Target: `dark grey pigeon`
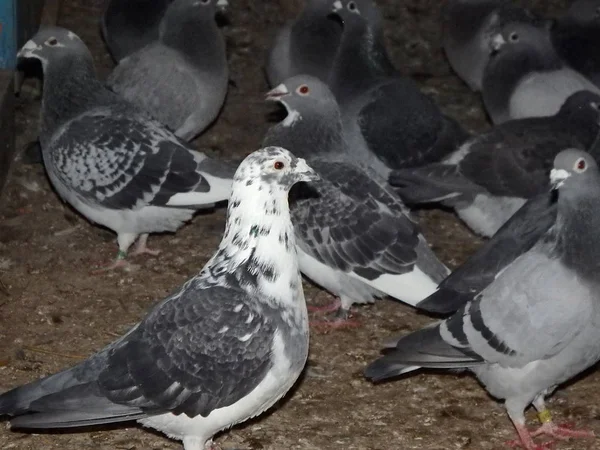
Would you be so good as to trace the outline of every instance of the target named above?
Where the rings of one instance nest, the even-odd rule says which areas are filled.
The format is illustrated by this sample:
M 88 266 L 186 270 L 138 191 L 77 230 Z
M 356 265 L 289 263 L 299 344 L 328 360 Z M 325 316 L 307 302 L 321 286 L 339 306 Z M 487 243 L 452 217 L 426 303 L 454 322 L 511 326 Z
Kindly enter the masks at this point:
M 437 314 L 452 314 L 474 298 L 496 278 L 501 271 L 518 257 L 529 250 L 550 227 L 556 222 L 556 196 L 554 192 L 546 192 L 530 199 L 486 242 L 465 262 L 440 283 L 435 293 L 416 305 L 420 309 Z
M 390 62 L 383 40 L 382 16 L 376 6 L 370 1 L 338 0 L 333 3 L 335 12 L 343 22 L 342 39 L 329 84 L 336 97 L 341 108 L 345 135 L 354 157 L 375 170 L 382 176 L 387 177 L 390 169 L 416 166 L 437 161 L 456 149 L 468 136 L 455 121 L 443 115 L 432 99 L 422 93 L 414 81 L 399 74 Z
M 331 4 L 329 0 L 306 0 L 304 9 L 295 21 L 288 23 L 278 31 L 268 57 L 266 69 L 267 78 L 270 86 L 275 86 L 292 76 L 300 74 L 307 74 L 317 77 L 323 81 L 327 81 L 332 64 L 339 45 L 342 30 L 340 24 L 328 16 L 331 14 Z
M 571 5 L 564 16 L 555 21 L 552 31 L 552 41 L 555 49 L 560 57 L 576 70 L 584 75 L 600 88 L 600 55 L 598 51 L 600 47 L 600 0 L 576 0 Z
M 254 152 L 243 161 L 235 174 L 224 236 L 217 251 L 198 275 L 187 281 L 179 290 L 162 301 L 138 324 L 122 337 L 74 367 L 7 392 L 0 396 L 0 415 L 14 416 L 10 426 L 29 430 L 77 427 L 136 420 L 145 427 L 153 428 L 183 442 L 184 450 L 203 450 L 212 448 L 213 435 L 268 410 L 294 385 L 306 362 L 309 345 L 308 318 L 295 248 L 295 239 L 288 206 L 288 193 L 294 183 L 316 179 L 317 175 L 305 162 L 283 149 L 272 147 Z
M 216 8 L 227 5 L 227 0 L 174 0 L 169 6 L 161 20 L 159 38 L 121 61 L 109 76 L 107 83 L 111 89 L 152 116 L 173 131 L 180 138 L 190 142 L 215 120 L 224 102 L 228 85 L 228 70 L 225 41 L 215 21 Z
M 497 126 L 469 140 L 454 153 L 439 164 L 432 164 L 418 168 L 395 171 L 389 176 L 389 182 L 406 202 L 412 205 L 437 202 L 454 209 L 461 219 L 476 233 L 490 237 L 524 204 L 527 199 L 545 192 L 547 188 L 547 178 L 554 156 L 563 149 L 571 147 L 590 150 L 597 142 L 600 125 L 600 96 L 584 90 L 570 96 L 558 113 L 550 117 L 532 118 L 510 121 Z M 594 157 L 600 157 L 597 149 L 593 149 Z
M 600 94 L 600 90 L 589 80 L 563 62 L 555 51 L 550 36 L 548 21 L 536 25 L 519 22 L 512 22 L 507 24 L 492 38 L 492 54 L 484 72 L 482 94 L 485 107 L 492 121 L 497 124 L 510 120 L 531 117 L 549 116 L 555 114 L 570 95 L 581 90 L 587 90 Z
M 111 55 L 116 62 L 137 51 L 158 38 L 159 23 L 168 5 L 173 0 L 109 0 L 106 8 L 102 17 L 101 26 L 102 35 Z
M 416 224 L 411 221 L 402 202 L 388 187 L 385 180 L 368 168 L 363 168 L 349 160 L 344 149 L 340 111 L 333 95 L 325 84 L 313 77 L 301 75 L 292 78 L 270 91 L 267 98 L 282 103 L 288 111 L 287 119 L 269 129 L 263 144 L 284 146 L 298 155 L 302 155 L 321 176 L 321 180 L 311 185 L 309 190 L 298 187 L 292 191 L 291 209 L 298 249 L 300 269 L 305 275 L 340 299 L 337 303 L 340 315 L 346 319 L 352 304 L 369 302 L 386 294 L 413 306 L 434 291 L 438 284 L 449 272 L 430 249 Z
M 531 437 L 543 434 L 558 438 L 593 437 L 593 433 L 578 431 L 555 424 L 544 401 L 558 386 L 595 364 L 600 358 L 600 274 L 597 269 L 600 262 L 600 241 L 597 237 L 600 226 L 600 176 L 596 162 L 585 152 L 569 149 L 556 155 L 550 178 L 558 190 L 557 217 L 551 228 L 543 234 L 534 246 L 511 263 L 478 295 L 448 319 L 394 340 L 386 355 L 369 365 L 365 373 L 371 380 L 381 380 L 422 368 L 471 370 L 493 397 L 504 401 L 506 410 L 518 433 L 523 448 L 533 450 L 538 448 Z M 530 434 L 525 423 L 524 411 L 531 403 L 537 409 L 542 425 L 536 432 Z
M 536 19 L 529 11 L 513 4 L 512 0 L 449 0 L 444 3 L 442 12 L 443 32 L 443 45 L 446 56 L 453 69 L 464 82 L 474 91 L 480 91 L 482 87 L 483 72 L 489 59 L 491 39 L 506 22 L 519 21 L 529 22 Z
M 124 259 L 131 244 L 140 236 L 137 253 L 152 252 L 145 247 L 148 233 L 174 231 L 191 218 L 196 209 L 210 207 L 229 198 L 234 167 L 208 158 L 203 154 L 193 151 L 160 124 L 106 88 L 96 78 L 92 56 L 83 42 L 72 32 L 58 27 L 47 27 L 42 29 L 19 51 L 18 58 L 33 58 L 41 61 L 44 72 L 44 84 L 39 135 L 45 165 L 50 181 L 60 196 L 89 220 L 115 231 L 118 236 L 119 251 L 117 260 L 111 268 L 126 265 Z

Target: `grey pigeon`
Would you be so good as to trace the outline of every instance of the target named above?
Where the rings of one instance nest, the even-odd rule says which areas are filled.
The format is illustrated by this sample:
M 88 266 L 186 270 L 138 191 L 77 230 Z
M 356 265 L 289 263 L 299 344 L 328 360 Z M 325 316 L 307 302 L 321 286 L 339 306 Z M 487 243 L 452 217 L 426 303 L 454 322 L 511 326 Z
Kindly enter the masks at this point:
M 394 171 L 389 178 L 389 182 L 406 202 L 412 205 L 435 202 L 454 208 L 459 217 L 476 233 L 490 237 L 524 204 L 525 200 L 544 192 L 547 186 L 547 178 L 554 156 L 563 149 L 571 147 L 589 150 L 596 144 L 600 130 L 600 96 L 586 91 L 581 91 L 568 98 L 558 113 L 550 117 L 530 118 L 510 121 L 497 126 L 471 139 L 441 163 L 424 166 L 419 168 Z M 594 150 L 594 156 L 599 157 L 598 150 Z
M 149 252 L 145 246 L 148 233 L 174 231 L 191 218 L 195 210 L 202 207 L 211 207 L 229 197 L 232 177 L 235 170 L 232 166 L 209 159 L 203 154 L 190 150 L 174 135 L 157 122 L 106 88 L 96 78 L 91 54 L 83 42 L 72 32 L 58 27 L 47 27 L 42 29 L 19 51 L 18 58 L 34 58 L 41 61 L 44 72 L 44 84 L 41 115 L 40 140 L 45 166 L 51 182 L 60 196 L 89 220 L 115 231 L 118 235 L 119 253 L 114 267 L 125 265 L 124 259 L 131 244 L 141 235 L 137 253 Z
M 529 250 L 539 239 L 556 222 L 556 196 L 554 192 L 549 193 L 545 192 L 528 200 L 508 221 L 463 264 L 457 268 L 446 278 L 441 282 L 434 293 L 416 305 L 420 309 L 436 314 L 452 314 L 473 299 L 496 278 L 501 271 L 518 257 Z
M 211 448 L 214 434 L 266 411 L 292 387 L 305 365 L 309 344 L 308 319 L 287 201 L 289 189 L 297 182 L 314 180 L 318 175 L 303 161 L 282 148 L 270 147 L 254 152 L 243 161 L 235 175 L 224 236 L 217 251 L 201 271 L 160 303 L 138 324 L 122 337 L 74 367 L 7 392 L 0 396 L 0 415 L 16 416 L 11 422 L 12 427 L 28 429 L 68 428 L 136 420 L 144 426 L 156 429 L 175 439 L 182 440 L 185 450 L 203 450 Z
M 416 166 L 437 161 L 456 149 L 469 135 L 454 121 L 443 115 L 432 99 L 422 93 L 414 81 L 399 74 L 390 61 L 384 45 L 381 13 L 371 1 L 360 3 L 350 0 L 334 1 L 334 10 L 343 22 L 342 39 L 329 84 L 341 108 L 346 138 L 356 157 L 383 176 L 387 176 L 390 169 Z
M 530 117 L 550 116 L 556 113 L 567 98 L 574 93 L 581 90 L 587 90 L 600 94 L 600 90 L 589 80 L 562 61 L 554 49 L 547 24 L 528 24 L 520 22 L 507 23 L 492 39 L 492 54 L 484 72 L 482 93 L 485 108 L 494 124 L 499 124 L 509 120 Z
M 597 86 L 600 86 L 600 55 L 597 50 L 600 46 L 600 0 L 576 0 L 571 5 L 564 16 L 555 21 L 552 30 L 552 41 L 555 49 L 560 57 L 576 70 L 584 75 Z
M 388 353 L 367 367 L 365 374 L 369 379 L 380 380 L 422 368 L 471 370 L 492 396 L 504 401 L 505 408 L 517 431 L 523 447 L 531 450 L 541 448 L 534 444 L 532 437 L 542 434 L 558 437 L 586 437 L 594 434 L 562 427 L 554 423 L 544 400 L 560 385 L 593 365 L 600 359 L 600 275 L 597 270 L 600 252 L 600 241 L 597 236 L 600 225 L 600 176 L 596 162 L 585 152 L 570 149 L 557 154 L 550 178 L 558 190 L 556 221 L 531 249 L 513 261 L 478 295 L 448 319 L 393 341 Z M 526 429 L 524 412 L 530 403 L 537 409 L 542 425 L 534 434 Z
M 289 77 L 300 74 L 308 74 L 319 78 L 323 81 L 327 81 L 332 63 L 338 48 L 341 36 L 341 25 L 330 17 L 332 3 L 328 0 L 306 0 L 305 7 L 296 20 L 283 26 L 278 32 L 269 53 L 266 68 L 266 73 L 269 84 L 273 87 L 281 83 Z
M 137 51 L 158 38 L 159 23 L 168 5 L 173 0 L 109 0 L 101 20 L 101 29 L 103 37 L 111 55 L 116 62 Z
M 413 306 L 431 293 L 449 272 L 430 249 L 416 224 L 411 221 L 402 202 L 389 188 L 385 180 L 368 168 L 363 168 L 348 160 L 343 139 L 340 111 L 333 95 L 326 85 L 313 77 L 299 74 L 270 91 L 267 97 L 284 105 L 288 113 L 287 118 L 269 130 L 262 145 L 281 145 L 306 159 L 321 176 L 321 180 L 310 185 L 311 190 L 297 189 L 292 191 L 291 212 L 295 230 L 301 271 L 309 278 L 339 298 L 340 316 L 347 319 L 351 304 L 369 302 L 386 294 Z
M 529 22 L 536 19 L 528 10 L 517 6 L 510 0 L 450 0 L 444 3 L 442 12 L 443 34 L 443 47 L 447 58 L 453 69 L 464 82 L 474 91 L 480 91 L 482 87 L 483 72 L 489 59 L 491 39 L 501 28 L 506 22 L 519 21 Z
M 158 39 L 120 61 L 108 78 L 107 83 L 110 88 L 152 116 L 173 131 L 180 138 L 189 142 L 215 120 L 224 102 L 228 85 L 228 69 L 224 39 L 215 21 L 216 8 L 227 5 L 227 0 L 174 0 L 167 9 L 161 21 Z

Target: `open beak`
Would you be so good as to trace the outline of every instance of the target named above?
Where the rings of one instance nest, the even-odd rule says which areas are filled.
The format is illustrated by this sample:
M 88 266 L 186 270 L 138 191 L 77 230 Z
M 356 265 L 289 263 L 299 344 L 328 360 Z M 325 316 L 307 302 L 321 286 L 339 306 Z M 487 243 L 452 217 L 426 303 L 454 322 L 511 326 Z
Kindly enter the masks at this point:
M 289 95 L 289 92 L 286 86 L 282 83 L 271 90 L 266 94 L 266 100 L 269 101 L 278 101 L 283 97 Z
M 550 173 L 550 182 L 553 188 L 553 189 L 557 189 L 561 187 L 564 183 L 566 179 L 570 177 L 570 173 L 563 169 L 552 169 Z

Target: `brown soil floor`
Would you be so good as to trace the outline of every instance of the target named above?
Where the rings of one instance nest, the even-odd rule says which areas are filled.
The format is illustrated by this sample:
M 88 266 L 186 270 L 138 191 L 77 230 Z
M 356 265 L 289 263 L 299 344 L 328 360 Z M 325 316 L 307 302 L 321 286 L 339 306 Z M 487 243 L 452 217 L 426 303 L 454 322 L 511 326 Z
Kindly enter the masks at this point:
M 201 268 L 216 247 L 223 231 L 224 211 L 197 217 L 175 235 L 151 236 L 150 244 L 163 251 L 159 258 L 136 258 L 136 270 L 92 276 L 89 271 L 115 257 L 115 235 L 92 225 L 60 201 L 50 187 L 41 166 L 27 166 L 17 160 L 0 204 L 0 390 L 7 389 L 68 367 L 115 339 L 143 317 L 148 309 Z M 359 329 L 312 333 L 310 360 L 305 375 L 295 390 L 270 413 L 222 435 L 218 440 L 225 448 L 262 449 L 500 449 L 516 435 L 501 405 L 489 397 L 472 377 L 447 374 L 419 374 L 394 382 L 374 386 L 360 375 L 365 365 L 376 357 L 383 338 L 422 327 L 432 320 L 397 302 L 383 301 L 356 310 L 356 318 L 363 324 Z M 279 25 L 297 11 L 301 0 L 274 2 L 231 0 L 229 12 L 230 24 L 224 28 L 228 40 L 231 75 L 234 82 L 219 122 L 197 140 L 197 147 L 218 156 L 235 157 L 257 149 L 268 124 L 266 117 L 271 108 L 261 100 L 267 88 L 261 65 L 270 39 Z M 403 72 L 416 77 L 425 91 L 433 96 L 444 110 L 474 131 L 488 126 L 478 95 L 471 93 L 450 70 L 440 49 L 439 0 L 378 0 L 385 14 L 388 43 L 394 61 Z M 0 433 L 0 449 L 179 449 L 181 444 L 131 425 L 66 434 L 23 434 L 3 429 Z M 434 211 L 420 214 L 425 233 L 440 257 L 452 267 L 460 263 L 482 243 L 460 224 L 452 214 Z M 568 421 L 600 433 L 597 383 L 600 376 L 594 372 L 556 393 L 549 404 L 559 421 Z M 100 76 L 105 77 L 113 65 L 98 35 L 99 0 L 64 0 L 59 24 L 77 33 L 91 46 Z M 39 102 L 30 94 L 19 98 L 17 119 L 18 149 L 35 138 Z M 330 302 L 333 297 L 306 283 L 307 300 L 317 303 Z M 600 449 L 600 443 L 590 440 L 557 444 L 557 449 Z M 552 14 L 562 9 L 561 1 L 533 1 L 536 11 Z M 530 425 L 535 426 L 535 414 L 529 413 Z

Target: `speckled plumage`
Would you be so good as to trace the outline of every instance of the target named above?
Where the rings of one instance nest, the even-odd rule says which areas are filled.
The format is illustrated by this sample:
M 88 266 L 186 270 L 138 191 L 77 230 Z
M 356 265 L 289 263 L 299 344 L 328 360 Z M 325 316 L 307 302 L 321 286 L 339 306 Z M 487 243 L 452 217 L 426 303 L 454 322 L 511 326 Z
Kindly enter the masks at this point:
M 271 406 L 292 387 L 304 366 L 308 352 L 308 322 L 287 202 L 288 191 L 295 182 L 315 180 L 316 175 L 306 164 L 283 149 L 270 147 L 249 155 L 239 167 L 234 180 L 225 233 L 217 251 L 198 275 L 190 279 L 177 291 L 158 304 L 143 320 L 124 336 L 75 367 L 0 395 L 0 414 L 16 416 L 11 422 L 13 426 L 27 429 L 72 427 L 133 420 L 183 441 L 186 450 L 203 450 L 217 432 L 259 414 Z M 272 207 L 272 214 L 259 213 L 266 206 Z M 277 170 L 276 161 L 285 165 Z

